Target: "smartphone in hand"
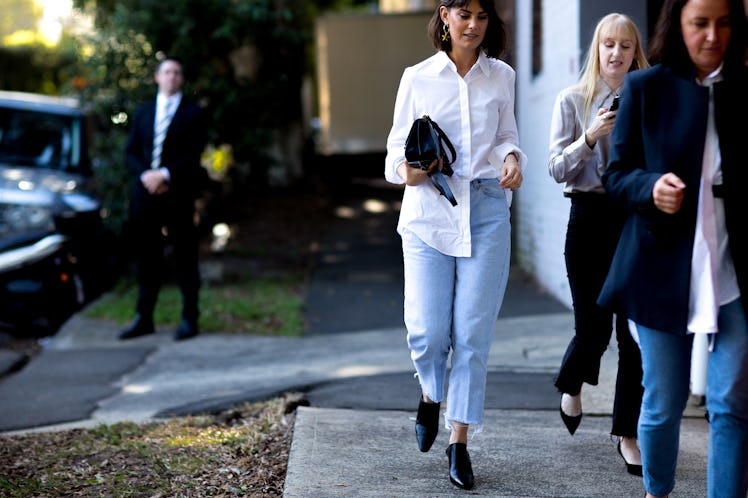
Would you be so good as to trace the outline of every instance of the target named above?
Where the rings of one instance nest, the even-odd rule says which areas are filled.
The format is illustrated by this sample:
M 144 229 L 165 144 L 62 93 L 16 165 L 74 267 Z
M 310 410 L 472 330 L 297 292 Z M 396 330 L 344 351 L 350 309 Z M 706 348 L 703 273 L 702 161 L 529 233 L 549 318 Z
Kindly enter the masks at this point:
M 611 105 L 609 109 L 608 108 L 608 112 L 615 111 L 618 109 L 620 101 L 620 97 L 619 95 L 615 95 Z

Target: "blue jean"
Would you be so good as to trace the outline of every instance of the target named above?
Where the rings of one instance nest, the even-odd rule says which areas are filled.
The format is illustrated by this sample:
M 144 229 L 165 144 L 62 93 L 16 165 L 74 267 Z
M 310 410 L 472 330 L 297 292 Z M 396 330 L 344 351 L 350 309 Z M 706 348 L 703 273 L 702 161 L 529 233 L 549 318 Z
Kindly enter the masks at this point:
M 445 419 L 472 425 L 482 425 L 489 350 L 508 277 L 510 253 L 510 215 L 504 192 L 496 179 L 472 181 L 470 191 L 470 223 L 472 252 L 470 257 L 455 257 L 446 255 L 427 245 L 412 232 L 405 230 L 402 234 L 404 262 L 404 316 L 407 329 L 407 341 L 422 391 L 433 401 L 440 402 L 445 398 L 448 361 L 451 351 L 451 367 L 449 375 Z
M 748 327 L 741 303 L 739 299 L 720 307 L 718 322 L 719 331 L 714 338 L 714 346 L 709 358 L 706 396 L 710 430 L 710 440 L 707 468 L 707 491 L 710 498 L 745 498 L 748 491 Z M 675 335 L 637 325 L 642 356 L 644 394 L 638 428 L 643 467 L 644 486 L 649 493 L 656 496 L 667 496 L 674 489 L 681 420 L 689 394 L 690 358 L 693 335 Z

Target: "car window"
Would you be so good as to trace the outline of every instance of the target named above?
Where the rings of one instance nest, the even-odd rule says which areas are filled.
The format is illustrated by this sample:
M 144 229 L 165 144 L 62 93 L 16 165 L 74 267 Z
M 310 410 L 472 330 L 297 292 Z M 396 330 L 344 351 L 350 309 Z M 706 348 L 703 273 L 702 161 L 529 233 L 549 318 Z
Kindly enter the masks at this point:
M 0 162 L 13 165 L 38 167 L 64 171 L 77 172 L 82 168 L 82 125 L 81 118 L 54 114 L 15 109 L 0 108 Z

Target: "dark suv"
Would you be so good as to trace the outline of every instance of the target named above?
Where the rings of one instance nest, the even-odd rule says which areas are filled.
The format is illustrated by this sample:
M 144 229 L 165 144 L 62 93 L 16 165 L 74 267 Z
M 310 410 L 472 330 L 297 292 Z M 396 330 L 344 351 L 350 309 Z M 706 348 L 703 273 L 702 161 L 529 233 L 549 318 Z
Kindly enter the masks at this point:
M 88 153 L 90 122 L 75 100 L 22 93 L 0 91 L 0 327 L 10 329 L 15 335 L 52 335 L 70 315 L 105 289 L 112 281 L 108 237 L 101 220 L 101 206 L 94 193 L 91 163 Z

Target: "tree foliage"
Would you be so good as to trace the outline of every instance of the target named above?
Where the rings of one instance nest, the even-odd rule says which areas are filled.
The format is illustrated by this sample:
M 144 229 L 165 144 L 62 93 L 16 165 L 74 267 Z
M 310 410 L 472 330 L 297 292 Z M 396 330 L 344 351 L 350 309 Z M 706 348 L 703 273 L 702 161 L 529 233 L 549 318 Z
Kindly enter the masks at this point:
M 106 189 L 114 226 L 119 227 L 126 212 L 123 184 L 127 178 L 122 147 L 127 129 L 127 119 L 138 103 L 155 95 L 154 72 L 160 58 L 165 55 L 178 57 L 185 63 L 186 83 L 185 92 L 204 106 L 210 117 L 210 142 L 215 145 L 229 144 L 233 151 L 232 190 L 244 190 L 247 185 L 263 186 L 268 168 L 274 166 L 270 151 L 277 131 L 286 129 L 302 119 L 301 87 L 303 79 L 310 69 L 309 48 L 312 37 L 314 13 L 309 3 L 301 0 L 185 0 L 178 2 L 164 2 L 160 0 L 111 0 L 92 2 L 76 0 L 76 6 L 93 15 L 96 27 L 94 32 L 78 38 L 76 77 L 71 80 L 77 86 L 83 100 L 96 108 L 105 132 L 98 137 L 96 156 L 100 158 L 99 179 Z
M 105 184 L 113 188 L 124 181 L 123 153 L 120 146 L 127 127 L 126 117 L 132 113 L 138 102 L 154 97 L 155 89 L 153 75 L 160 55 L 176 56 L 185 62 L 186 84 L 185 92 L 205 106 L 211 118 L 210 141 L 215 146 L 230 145 L 235 163 L 231 171 L 232 191 L 244 191 L 250 186 L 262 188 L 268 184 L 267 172 L 277 165 L 278 138 L 290 130 L 302 130 L 302 83 L 313 71 L 313 34 L 315 17 L 320 10 L 343 8 L 367 3 L 360 0 L 185 0 L 165 2 L 161 0 L 75 0 L 74 5 L 93 17 L 96 30 L 89 35 L 78 37 L 76 77 L 70 80 L 77 84 L 83 99 L 98 108 L 106 132 L 99 138 L 98 154 L 105 166 L 99 174 Z M 123 206 L 112 206 L 112 213 L 125 213 Z M 116 190 L 108 195 L 112 201 L 122 193 Z
M 308 3 L 300 0 L 255 0 L 244 2 L 229 0 L 184 0 L 180 2 L 164 2 L 160 0 L 108 0 L 87 6 L 95 15 L 97 30 L 94 40 L 83 40 L 80 49 L 84 75 L 99 98 L 105 94 L 115 107 L 130 113 L 136 103 L 154 92 L 152 76 L 159 53 L 178 57 L 185 62 L 189 93 L 200 100 L 212 114 L 211 140 L 217 143 L 232 143 L 237 161 L 262 161 L 260 144 L 267 143 L 267 131 L 284 126 L 300 118 L 301 107 L 300 94 L 301 82 L 308 69 L 307 48 L 312 35 L 313 19 Z M 84 0 L 77 0 L 78 6 L 86 7 Z

